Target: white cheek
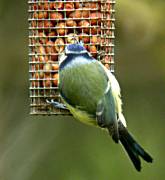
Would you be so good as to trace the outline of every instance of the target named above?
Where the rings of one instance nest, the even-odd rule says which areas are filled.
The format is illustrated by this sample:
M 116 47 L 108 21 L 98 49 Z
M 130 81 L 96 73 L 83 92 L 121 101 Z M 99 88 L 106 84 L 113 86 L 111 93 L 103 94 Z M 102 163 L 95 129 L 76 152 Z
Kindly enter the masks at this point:
M 61 54 L 58 56 L 59 66 L 67 57 L 65 54 L 65 53 Z

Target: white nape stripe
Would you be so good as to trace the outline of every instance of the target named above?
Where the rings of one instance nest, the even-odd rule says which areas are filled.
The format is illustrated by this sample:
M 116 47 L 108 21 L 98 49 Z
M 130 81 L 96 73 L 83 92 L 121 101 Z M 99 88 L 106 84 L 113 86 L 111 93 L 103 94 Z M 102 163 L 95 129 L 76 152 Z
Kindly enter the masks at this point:
M 92 61 L 85 58 L 84 59 L 82 55 L 81 57 L 76 57 L 76 60 L 71 61 L 71 62 L 66 65 L 68 69 L 69 67 L 72 68 L 77 67 L 81 65 L 86 65 L 92 63 Z

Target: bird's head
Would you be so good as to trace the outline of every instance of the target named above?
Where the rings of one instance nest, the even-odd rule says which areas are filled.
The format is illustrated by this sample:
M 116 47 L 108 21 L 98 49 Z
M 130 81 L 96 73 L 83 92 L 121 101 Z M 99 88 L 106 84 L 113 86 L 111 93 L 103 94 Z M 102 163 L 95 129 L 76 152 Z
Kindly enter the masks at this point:
M 82 42 L 78 42 L 73 44 L 68 44 L 65 48 L 64 54 L 63 52 L 59 57 L 59 64 L 60 64 L 67 60 L 67 61 L 70 60 L 71 57 L 73 57 L 73 55 L 80 55 L 84 56 L 85 54 L 91 57 L 92 57 L 90 53 L 87 51 L 85 47 L 84 47 Z

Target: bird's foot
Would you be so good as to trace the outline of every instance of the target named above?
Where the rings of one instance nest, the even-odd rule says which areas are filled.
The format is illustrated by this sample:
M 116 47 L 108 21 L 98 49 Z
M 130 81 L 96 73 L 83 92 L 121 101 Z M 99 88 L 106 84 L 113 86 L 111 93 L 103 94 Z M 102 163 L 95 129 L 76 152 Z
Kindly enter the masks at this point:
M 56 108 L 61 109 L 62 109 L 66 110 L 67 108 L 65 104 L 61 103 L 58 102 L 53 100 L 53 99 L 50 100 L 46 99 L 46 102 L 50 104 Z

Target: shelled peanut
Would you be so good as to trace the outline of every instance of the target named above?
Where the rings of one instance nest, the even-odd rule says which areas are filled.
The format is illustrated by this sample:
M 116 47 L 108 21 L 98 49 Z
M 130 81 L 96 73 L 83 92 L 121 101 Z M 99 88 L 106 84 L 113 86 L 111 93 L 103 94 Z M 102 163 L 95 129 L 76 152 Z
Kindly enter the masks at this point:
M 98 2 L 85 2 L 77 0 L 69 1 L 61 1 L 63 0 L 55 1 L 46 0 L 44 1 L 35 1 L 30 5 L 31 9 L 31 25 L 33 37 L 34 41 L 33 40 L 32 46 L 37 48 L 33 48 L 32 53 L 34 54 L 32 57 L 34 63 L 31 68 L 34 70 L 33 77 L 38 83 L 33 83 L 35 87 L 35 85 L 43 87 L 58 87 L 58 66 L 59 55 L 65 50 L 65 45 L 81 41 L 84 43 L 84 47 L 91 53 L 94 58 L 97 58 L 98 54 L 102 47 L 101 30 L 101 21 L 103 17 L 103 14 L 101 10 L 101 2 L 98 0 Z M 110 20 L 106 22 L 107 28 L 107 32 L 110 32 L 111 22 Z M 110 62 L 106 59 L 105 65 L 108 69 Z M 110 8 L 110 2 L 107 7 Z M 106 58 L 109 58 L 108 54 Z M 110 17 L 110 10 L 109 15 Z

